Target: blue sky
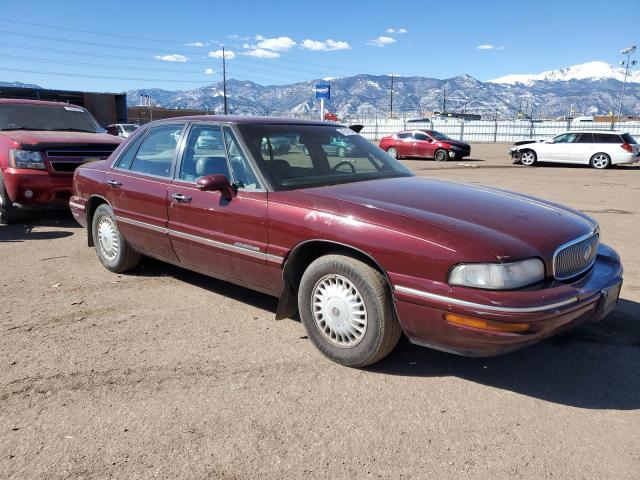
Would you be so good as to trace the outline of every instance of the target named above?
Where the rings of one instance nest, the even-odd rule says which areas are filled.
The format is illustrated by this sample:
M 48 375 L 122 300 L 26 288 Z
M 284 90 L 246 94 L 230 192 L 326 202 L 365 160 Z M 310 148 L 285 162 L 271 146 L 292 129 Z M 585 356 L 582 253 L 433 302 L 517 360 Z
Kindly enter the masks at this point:
M 620 59 L 619 50 L 630 44 L 640 44 L 640 0 L 598 1 L 459 1 L 455 2 L 377 1 L 319 1 L 313 2 L 274 0 L 221 2 L 200 0 L 119 2 L 0 0 L 0 80 L 34 83 L 47 87 L 103 91 L 122 91 L 134 88 L 190 89 L 221 80 L 220 50 L 223 44 L 232 52 L 228 61 L 228 77 L 254 81 L 261 84 L 281 84 L 317 78 L 347 76 L 359 73 L 411 75 L 448 78 L 465 72 L 483 81 L 510 73 L 533 73 L 596 60 L 615 64 Z

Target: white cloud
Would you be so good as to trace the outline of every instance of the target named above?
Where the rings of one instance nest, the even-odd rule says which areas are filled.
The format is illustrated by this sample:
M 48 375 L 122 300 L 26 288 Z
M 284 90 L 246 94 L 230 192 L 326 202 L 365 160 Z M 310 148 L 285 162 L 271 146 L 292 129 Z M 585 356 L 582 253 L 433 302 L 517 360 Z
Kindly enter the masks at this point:
M 168 55 L 157 55 L 156 54 L 155 59 L 162 61 L 171 62 L 179 62 L 183 63 L 188 61 L 188 58 L 183 55 L 177 54 L 170 54 Z
M 393 28 L 389 28 L 384 32 L 389 33 L 395 33 L 395 29 Z
M 403 34 L 407 33 L 409 31 L 405 28 L 401 28 L 395 29 L 397 28 L 388 28 L 385 32 L 390 34 L 394 33 Z
M 266 40 L 265 39 L 265 37 L 259 34 L 255 36 L 255 40 L 258 41 Z
M 397 30 L 397 33 L 404 34 L 408 32 L 409 31 L 405 28 L 401 28 Z
M 250 39 L 251 38 L 247 36 L 243 36 L 236 34 L 229 34 L 231 35 L 227 35 L 226 38 L 234 40 L 246 41 Z
M 210 51 L 208 54 L 209 57 L 216 58 L 221 58 L 223 57 L 223 53 L 222 49 L 218 49 L 220 50 Z M 236 57 L 236 53 L 230 50 L 224 50 L 224 55 L 226 59 L 232 59 Z
M 351 48 L 348 42 L 344 41 L 337 41 L 332 39 L 328 39 L 325 41 L 319 41 L 308 39 L 306 39 L 300 44 L 302 48 L 314 51 L 327 51 L 346 50 Z
M 368 45 L 379 47 L 383 47 L 387 45 L 390 45 L 396 42 L 394 38 L 386 36 L 380 36 L 375 39 L 370 40 L 367 44 Z
M 297 45 L 297 43 L 289 37 L 284 37 L 264 38 L 257 44 L 258 49 L 262 49 L 274 51 L 286 51 Z M 255 38 L 258 39 L 258 37 Z
M 494 48 L 494 46 L 490 44 L 480 44 L 482 45 L 478 45 L 476 48 L 480 50 L 490 50 Z
M 215 73 L 213 69 L 212 68 L 208 68 L 204 70 L 204 73 L 208 75 L 213 75 Z
M 280 54 L 276 52 L 259 48 L 258 48 L 242 53 L 245 55 L 252 56 L 258 58 L 270 59 L 280 57 Z
M 200 47 L 204 47 L 205 45 L 205 43 L 198 41 L 194 42 L 193 42 L 185 44 L 187 46 Z

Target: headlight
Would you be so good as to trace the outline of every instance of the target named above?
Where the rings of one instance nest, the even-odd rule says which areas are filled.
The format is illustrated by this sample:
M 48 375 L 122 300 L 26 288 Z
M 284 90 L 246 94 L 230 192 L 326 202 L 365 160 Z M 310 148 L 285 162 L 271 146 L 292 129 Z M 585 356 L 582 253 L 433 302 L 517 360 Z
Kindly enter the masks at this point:
M 535 283 L 544 279 L 545 270 L 543 262 L 539 259 L 534 258 L 522 261 L 510 263 L 490 264 L 459 264 L 452 269 L 449 275 L 449 284 L 478 288 L 501 290 L 514 289 Z
M 9 165 L 14 168 L 25 169 L 46 169 L 45 165 L 40 152 L 36 151 L 29 151 L 25 150 L 11 149 L 9 152 Z

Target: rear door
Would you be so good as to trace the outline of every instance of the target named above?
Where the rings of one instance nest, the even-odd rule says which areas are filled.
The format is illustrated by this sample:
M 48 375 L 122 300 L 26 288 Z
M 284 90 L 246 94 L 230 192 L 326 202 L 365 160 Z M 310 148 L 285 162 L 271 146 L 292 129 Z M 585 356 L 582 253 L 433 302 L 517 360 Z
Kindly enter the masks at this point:
M 255 172 L 231 127 L 210 123 L 192 124 L 186 137 L 175 180 L 171 184 L 167 192 L 168 201 L 169 235 L 174 249 L 181 262 L 188 264 L 223 279 L 228 279 L 262 291 L 272 292 L 275 285 L 269 281 L 266 250 L 268 242 L 267 221 L 267 193 Z M 224 174 L 237 189 L 237 195 L 229 201 L 223 198 L 220 192 L 198 190 L 194 184 L 198 177 L 212 174 Z
M 106 177 L 109 195 L 119 228 L 126 239 L 136 248 L 152 255 L 173 260 L 177 260 L 168 236 L 167 191 L 172 179 L 175 165 L 178 144 L 186 123 L 172 123 L 152 127 L 134 140 L 116 162 Z
M 397 148 L 399 156 L 414 156 L 414 140 L 411 132 L 402 132 L 397 134 L 397 140 L 395 143 L 395 147 Z
M 569 145 L 567 162 L 571 163 L 580 164 L 588 164 L 592 155 L 595 153 L 594 148 L 594 134 L 589 132 L 583 132 L 576 135 L 574 142 Z
M 431 140 L 429 136 L 422 132 L 413 132 L 414 146 L 414 155 L 418 157 L 426 158 L 430 158 L 434 156 L 434 144 Z

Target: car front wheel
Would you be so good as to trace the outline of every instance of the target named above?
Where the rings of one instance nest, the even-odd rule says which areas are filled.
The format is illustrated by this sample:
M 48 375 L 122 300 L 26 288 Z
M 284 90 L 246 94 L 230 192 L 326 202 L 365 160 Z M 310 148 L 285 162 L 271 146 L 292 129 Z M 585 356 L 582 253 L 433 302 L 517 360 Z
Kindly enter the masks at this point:
M 321 352 L 335 362 L 352 367 L 362 367 L 373 364 L 386 356 L 395 348 L 401 333 L 400 325 L 394 314 L 391 297 L 384 278 L 381 273 L 361 261 L 346 255 L 331 254 L 321 257 L 312 262 L 303 274 L 298 294 L 298 305 L 301 318 L 310 339 Z
M 124 238 L 118 228 L 112 208 L 106 204 L 101 204 L 95 211 L 92 222 L 92 230 L 93 240 L 97 255 L 103 265 L 109 270 L 115 273 L 121 273 L 133 269 L 139 264 L 140 258 L 140 254 L 133 249 Z
M 389 147 L 386 152 L 387 152 L 387 154 L 396 159 L 398 159 L 399 158 L 397 149 L 394 147 Z
M 535 152 L 531 150 L 526 150 L 521 153 L 520 159 L 520 163 L 525 166 L 534 166 L 537 162 L 537 157 Z
M 446 161 L 447 159 L 447 151 L 442 149 L 440 149 L 436 151 L 434 157 L 436 161 Z
M 611 160 L 609 156 L 605 153 L 595 153 L 590 160 L 590 164 L 593 168 L 598 169 L 605 169 L 611 166 Z
M 2 175 L 0 172 L 0 223 L 10 224 L 17 223 L 23 219 L 23 211 L 13 206 L 13 203 L 6 191 Z

